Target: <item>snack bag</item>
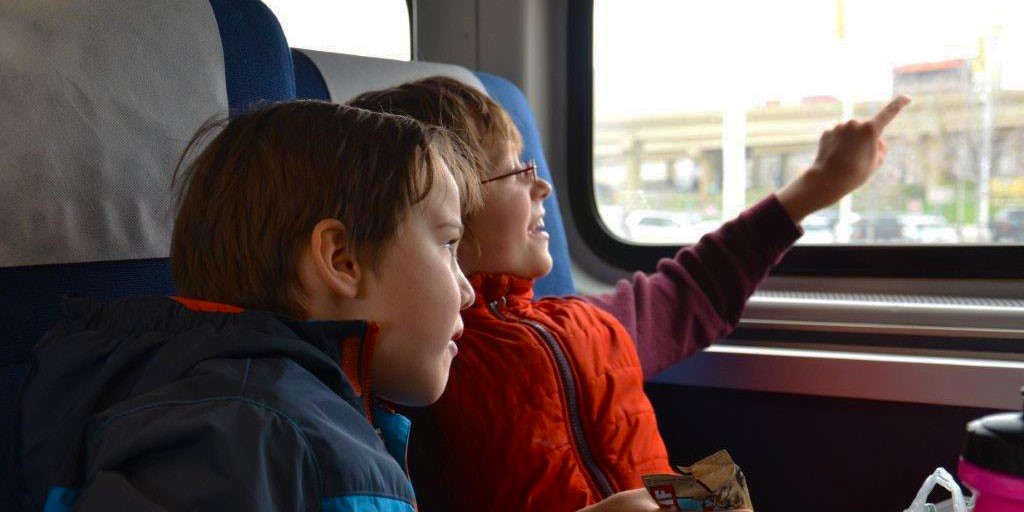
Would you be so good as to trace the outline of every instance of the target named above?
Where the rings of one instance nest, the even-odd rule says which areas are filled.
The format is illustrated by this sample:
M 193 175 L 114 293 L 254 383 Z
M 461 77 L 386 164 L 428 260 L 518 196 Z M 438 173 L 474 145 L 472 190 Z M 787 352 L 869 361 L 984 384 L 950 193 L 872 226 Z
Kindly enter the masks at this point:
M 643 481 L 648 491 L 663 510 L 685 511 L 690 512 L 725 511 L 744 509 L 753 511 L 745 478 L 739 467 L 735 464 L 726 450 L 721 450 L 697 462 L 689 467 L 675 467 L 679 474 L 655 474 L 643 476 Z

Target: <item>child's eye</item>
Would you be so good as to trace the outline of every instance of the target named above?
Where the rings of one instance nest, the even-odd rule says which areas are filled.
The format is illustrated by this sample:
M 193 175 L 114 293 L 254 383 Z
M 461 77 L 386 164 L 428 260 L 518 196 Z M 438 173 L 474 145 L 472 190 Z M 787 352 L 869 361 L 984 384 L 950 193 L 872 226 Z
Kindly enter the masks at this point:
M 460 239 L 458 238 L 454 238 L 456 239 L 449 240 L 445 245 L 445 247 L 449 249 L 453 254 L 456 252 Z

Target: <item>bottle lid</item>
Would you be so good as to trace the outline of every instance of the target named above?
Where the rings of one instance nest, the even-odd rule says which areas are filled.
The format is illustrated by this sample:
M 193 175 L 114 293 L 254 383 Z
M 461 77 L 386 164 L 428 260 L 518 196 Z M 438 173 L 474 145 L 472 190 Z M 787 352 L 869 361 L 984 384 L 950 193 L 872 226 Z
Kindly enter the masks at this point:
M 990 470 L 1018 476 L 1024 476 L 1024 411 L 991 415 L 971 421 L 967 426 L 967 432 L 963 448 L 962 455 L 965 460 L 977 466 Z M 1024 395 L 1024 388 L 1021 388 L 1022 395 Z

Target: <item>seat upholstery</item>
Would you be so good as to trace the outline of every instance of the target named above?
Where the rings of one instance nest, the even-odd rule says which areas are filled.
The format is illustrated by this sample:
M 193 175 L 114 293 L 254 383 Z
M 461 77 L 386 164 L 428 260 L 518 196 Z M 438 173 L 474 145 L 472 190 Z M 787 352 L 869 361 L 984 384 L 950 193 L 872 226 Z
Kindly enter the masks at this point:
M 180 154 L 192 134 L 206 119 L 244 110 L 261 102 L 294 98 L 295 85 L 289 50 L 277 20 L 259 0 L 135 0 L 126 3 L 119 0 L 33 0 L 21 2 L 0 2 L 0 48 L 20 50 L 0 54 L 0 118 L 20 120 L 0 128 L 0 233 L 0 355 L 0 439 L 14 440 L 17 389 L 28 368 L 31 347 L 56 320 L 60 298 L 70 293 L 100 298 L 172 294 L 174 287 L 167 260 L 171 223 L 170 179 Z M 19 510 L 11 470 L 12 442 L 0 442 L 0 510 Z

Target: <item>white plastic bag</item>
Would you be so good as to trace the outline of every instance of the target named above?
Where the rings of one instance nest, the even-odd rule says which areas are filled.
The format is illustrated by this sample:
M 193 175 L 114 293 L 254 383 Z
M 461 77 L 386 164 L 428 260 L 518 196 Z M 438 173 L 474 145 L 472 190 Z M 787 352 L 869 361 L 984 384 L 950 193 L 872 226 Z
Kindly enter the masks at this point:
M 975 496 L 972 496 L 965 500 L 962 490 L 950 474 L 945 469 L 940 467 L 935 470 L 925 481 L 913 502 L 904 512 L 934 512 L 936 509 L 934 505 L 926 502 L 929 495 L 937 484 L 948 490 L 952 494 L 953 512 L 970 512 L 974 507 Z

